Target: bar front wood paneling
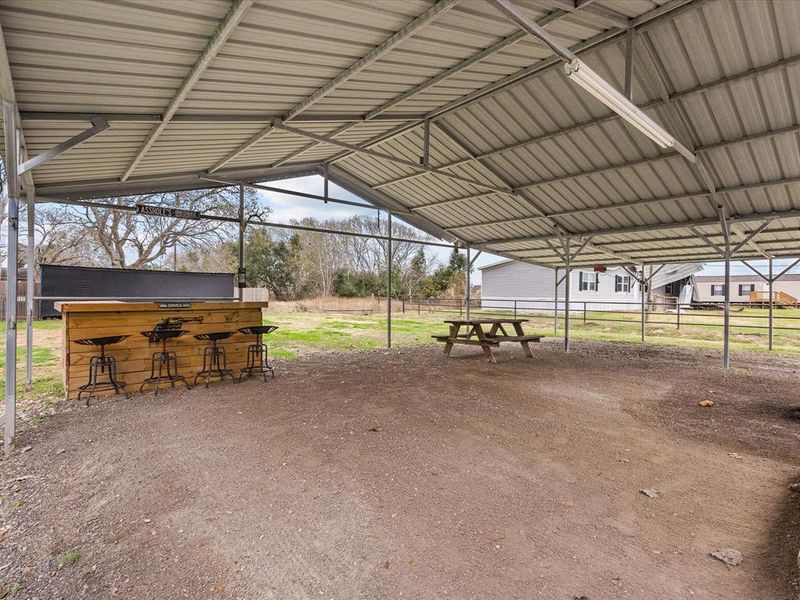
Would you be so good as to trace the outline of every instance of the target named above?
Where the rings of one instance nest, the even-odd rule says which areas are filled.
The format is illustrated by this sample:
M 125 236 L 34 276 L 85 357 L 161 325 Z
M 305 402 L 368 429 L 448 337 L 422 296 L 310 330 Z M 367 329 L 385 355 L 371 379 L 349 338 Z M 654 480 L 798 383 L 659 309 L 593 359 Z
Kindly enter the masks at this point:
M 190 322 L 180 326 L 189 333 L 167 341 L 167 350 L 176 352 L 178 359 L 178 371 L 191 383 L 196 373 L 202 369 L 204 348 L 210 343 L 193 338 L 195 334 L 229 331 L 236 332 L 233 336 L 217 344 L 225 349 L 228 367 L 237 374 L 246 363 L 247 347 L 255 342 L 255 338 L 238 332 L 239 328 L 263 324 L 262 310 L 268 306 L 268 302 L 225 302 L 192 302 L 186 307 L 171 307 L 163 303 L 95 302 L 67 302 L 55 304 L 63 318 L 63 380 L 67 398 L 75 398 L 79 387 L 88 381 L 88 370 L 91 357 L 99 354 L 100 348 L 74 343 L 79 339 L 119 335 L 131 336 L 117 344 L 106 347 L 106 353 L 116 358 L 118 379 L 126 383 L 129 392 L 138 392 L 140 384 L 150 375 L 151 355 L 161 350 L 161 344 L 150 343 L 140 332 L 151 330 L 160 322 L 169 317 L 180 318 L 203 317 L 202 323 Z

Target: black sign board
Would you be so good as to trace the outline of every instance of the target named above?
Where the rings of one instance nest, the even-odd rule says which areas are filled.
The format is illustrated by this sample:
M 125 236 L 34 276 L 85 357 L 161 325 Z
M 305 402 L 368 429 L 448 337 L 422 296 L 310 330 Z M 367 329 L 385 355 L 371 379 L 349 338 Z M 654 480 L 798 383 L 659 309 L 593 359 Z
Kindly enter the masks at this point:
M 136 204 L 136 212 L 143 215 L 197 220 L 201 218 L 201 213 L 197 211 L 188 210 L 177 208 L 165 207 L 142 204 Z

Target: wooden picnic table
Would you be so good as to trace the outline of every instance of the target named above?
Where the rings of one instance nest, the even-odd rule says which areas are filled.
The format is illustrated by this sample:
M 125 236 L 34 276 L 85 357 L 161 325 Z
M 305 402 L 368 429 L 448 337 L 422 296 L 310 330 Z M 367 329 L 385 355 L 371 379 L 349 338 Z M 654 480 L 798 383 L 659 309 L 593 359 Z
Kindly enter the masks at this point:
M 528 342 L 540 342 L 541 336 L 524 334 L 522 325 L 529 319 L 513 318 L 477 318 L 475 319 L 448 319 L 443 321 L 449 325 L 449 333 L 445 335 L 436 335 L 432 336 L 435 340 L 446 343 L 443 352 L 446 356 L 450 355 L 453 345 L 458 344 L 481 346 L 488 362 L 497 363 L 492 349 L 499 346 L 500 342 L 519 342 L 528 358 L 532 358 L 533 356 Z M 506 330 L 506 326 L 513 327 L 514 335 L 510 335 Z M 460 331 L 465 328 L 464 333 Z

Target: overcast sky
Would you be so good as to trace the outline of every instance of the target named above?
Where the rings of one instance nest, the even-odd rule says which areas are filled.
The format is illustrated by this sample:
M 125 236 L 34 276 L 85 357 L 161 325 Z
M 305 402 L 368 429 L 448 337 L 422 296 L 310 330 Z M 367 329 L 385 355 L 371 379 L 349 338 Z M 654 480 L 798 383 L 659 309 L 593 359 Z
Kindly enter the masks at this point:
M 329 191 L 330 197 L 352 201 L 364 202 L 366 209 L 330 203 L 326 204 L 318 200 L 308 199 L 290 195 L 258 190 L 271 212 L 269 220 L 282 223 L 288 223 L 292 220 L 298 220 L 308 217 L 314 217 L 318 219 L 337 218 L 347 218 L 354 215 L 377 217 L 377 211 L 367 205 L 364 200 L 331 183 Z M 319 175 L 264 183 L 272 187 L 278 187 L 295 191 L 323 195 L 323 179 Z M 475 284 L 480 284 L 480 272 L 478 268 L 504 259 L 492 254 L 484 253 L 476 259 L 473 280 Z M 446 262 L 450 251 L 446 248 L 426 246 L 425 251 L 428 256 L 436 256 L 442 264 Z M 385 220 L 386 212 L 381 210 L 381 219 Z

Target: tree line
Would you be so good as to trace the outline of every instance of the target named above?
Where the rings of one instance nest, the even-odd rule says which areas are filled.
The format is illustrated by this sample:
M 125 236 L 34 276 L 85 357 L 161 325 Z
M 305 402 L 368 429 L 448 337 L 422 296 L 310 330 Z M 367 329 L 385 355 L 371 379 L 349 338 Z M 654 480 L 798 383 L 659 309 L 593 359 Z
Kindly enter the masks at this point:
M 215 221 L 146 217 L 130 211 L 120 211 L 97 207 L 82 207 L 47 204 L 37 206 L 35 218 L 36 244 L 35 263 L 110 267 L 235 273 L 238 266 L 238 225 Z M 249 225 L 245 229 L 245 262 L 248 286 L 268 288 L 276 299 L 296 299 L 324 296 L 363 296 L 387 294 L 389 266 L 388 248 L 385 240 L 360 237 L 366 235 L 387 236 L 388 226 L 385 212 L 374 216 L 354 216 L 344 219 L 307 218 L 293 223 L 302 227 L 329 229 L 356 234 L 351 236 Z M 392 227 L 392 235 L 405 241 L 393 240 L 391 266 L 393 294 L 397 297 L 464 296 L 466 261 L 464 255 L 454 250 L 443 265 L 421 242 L 432 239 L 426 234 L 395 220 Z M 98 202 L 130 207 L 139 203 L 167 207 L 176 206 L 201 213 L 227 217 L 238 217 L 238 188 L 222 188 L 102 199 Z M 255 191 L 247 190 L 245 197 L 245 216 L 255 221 L 268 219 L 269 210 Z M 24 236 L 20 248 L 20 267 L 26 263 Z M 23 204 L 21 223 L 27 218 Z

